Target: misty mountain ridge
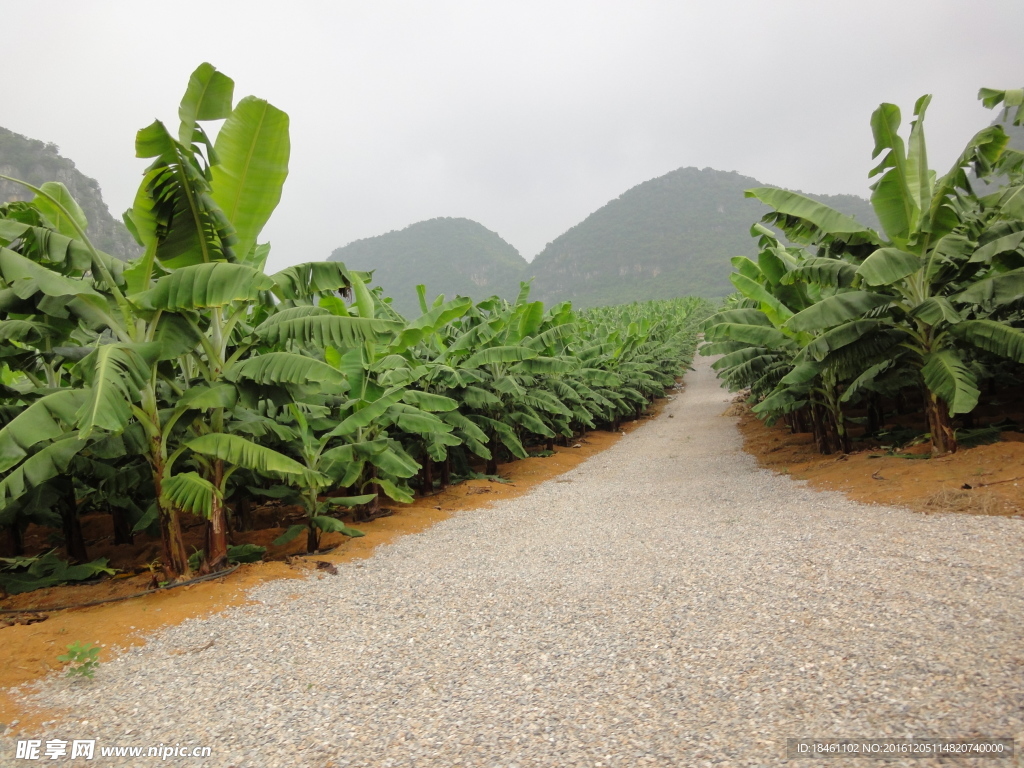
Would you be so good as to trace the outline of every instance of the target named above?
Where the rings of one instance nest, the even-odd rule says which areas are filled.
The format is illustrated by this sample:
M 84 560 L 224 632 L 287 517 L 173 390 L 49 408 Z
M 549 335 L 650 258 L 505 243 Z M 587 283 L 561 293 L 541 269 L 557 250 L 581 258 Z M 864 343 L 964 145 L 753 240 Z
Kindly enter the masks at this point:
M 531 263 L 526 276 L 535 278 L 536 296 L 550 302 L 568 300 L 581 307 L 689 295 L 713 298 L 727 295 L 734 290 L 728 278 L 732 256 L 757 256 L 757 243 L 748 230 L 770 209 L 758 200 L 744 196 L 745 190 L 766 184 L 735 172 L 685 167 L 634 186 L 552 241 Z M 854 217 L 869 227 L 879 226 L 869 201 L 853 195 L 818 195 L 801 193 Z
M 748 231 L 770 208 L 755 199 L 744 197 L 744 190 L 765 184 L 734 172 L 687 167 L 634 186 L 553 240 L 529 263 L 506 241 L 480 224 L 464 218 L 436 218 L 378 236 L 358 240 L 334 251 L 328 259 L 341 261 L 353 269 L 374 270 L 374 283 L 383 287 L 398 311 L 411 317 L 420 313 L 414 286 L 425 283 L 428 297 L 466 295 L 478 300 L 494 293 L 510 300 L 517 294 L 520 281 L 533 279 L 531 297 L 549 303 L 570 300 L 579 307 L 691 295 L 717 298 L 734 291 L 728 279 L 732 256 L 756 256 L 758 246 Z M 879 226 L 869 201 L 853 195 L 808 195 L 873 227 Z
M 122 260 L 129 260 L 141 254 L 142 250 L 120 220 L 114 218 L 103 200 L 100 186 L 96 180 L 86 176 L 77 169 L 73 161 L 60 155 L 56 145 L 29 138 L 0 126 L 0 174 L 23 180 L 37 187 L 48 181 L 62 182 L 82 209 L 89 224 L 87 234 L 98 249 Z M 0 203 L 32 199 L 33 193 L 24 187 L 0 178 Z
M 393 307 L 403 314 L 414 317 L 420 312 L 416 290 L 418 284 L 426 285 L 428 298 L 443 293 L 450 299 L 460 295 L 481 299 L 494 294 L 514 300 L 527 263 L 518 250 L 494 232 L 469 219 L 443 217 L 415 223 L 403 229 L 356 241 L 332 252 L 328 261 L 340 261 L 353 270 L 374 270 L 374 284 L 383 286 L 385 295 L 393 298 Z

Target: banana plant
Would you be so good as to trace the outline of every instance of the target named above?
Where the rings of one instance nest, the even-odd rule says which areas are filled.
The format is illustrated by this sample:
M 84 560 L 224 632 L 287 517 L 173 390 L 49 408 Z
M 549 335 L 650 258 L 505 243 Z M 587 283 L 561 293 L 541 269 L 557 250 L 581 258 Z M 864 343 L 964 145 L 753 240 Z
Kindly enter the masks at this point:
M 182 330 L 172 317 L 143 319 L 126 297 L 127 280 L 118 263 L 95 248 L 85 233 L 87 223 L 77 207 L 57 188 L 42 189 L 27 185 L 45 205 L 51 225 L 55 220 L 75 234 L 72 238 L 54 230 L 45 236 L 41 227 L 21 233 L 22 243 L 29 239 L 45 246 L 26 250 L 27 256 L 8 248 L 0 249 L 0 274 L 5 288 L 22 301 L 35 305 L 40 312 L 74 319 L 79 350 L 64 356 L 78 361 L 68 368 L 70 389 L 62 392 L 80 398 L 73 416 L 65 413 L 52 422 L 63 424 L 63 433 L 45 432 L 47 443 L 40 443 L 38 436 L 28 436 L 37 451 L 12 468 L 0 484 L 0 498 L 12 500 L 66 472 L 73 457 L 91 442 L 122 433 L 133 417 L 150 424 L 158 423 L 159 405 L 156 394 L 157 366 L 182 351 Z M 162 518 L 166 562 L 172 575 L 187 570 L 187 560 L 176 517 L 165 514 Z M 6 427 L 15 443 L 23 440 L 15 433 L 20 427 L 13 422 Z M 162 458 L 146 450 L 155 472 Z M 150 434 L 149 450 L 159 443 L 159 434 Z M 93 277 L 78 276 L 87 266 Z
M 1008 138 L 999 126 L 988 127 L 974 136 L 948 173 L 939 178 L 928 168 L 924 134 L 924 117 L 931 97 L 918 99 L 907 143 L 899 136 L 900 110 L 893 104 L 883 104 L 873 113 L 871 124 L 875 139 L 874 156 L 882 159 L 870 175 L 876 177 L 871 201 L 885 232 L 883 236 L 808 198 L 781 190 L 758 188 L 746 192 L 776 208 L 765 220 L 780 227 L 792 241 L 814 243 L 828 256 L 844 255 L 858 261 L 854 290 L 828 297 L 789 318 L 784 327 L 796 331 L 822 332 L 822 337 L 808 353 L 815 363 L 846 346 L 874 337 L 898 335 L 922 383 L 933 452 L 940 455 L 958 449 L 950 417 L 973 410 L 979 393 L 967 356 L 971 349 L 982 350 L 1020 362 L 1024 361 L 1024 336 L 1016 328 L 979 316 L 970 306 L 980 290 L 968 286 L 985 268 L 986 254 L 1007 247 L 988 226 L 999 217 L 981 213 L 966 172 L 972 166 L 979 178 L 989 174 L 1002 153 Z
M 842 347 L 823 356 L 814 357 L 823 343 L 822 332 L 790 322 L 796 315 L 834 297 L 852 293 L 858 265 L 841 259 L 813 257 L 801 248 L 784 247 L 772 231 L 757 223 L 751 233 L 758 237 L 761 249 L 756 263 L 742 256 L 732 259 L 737 271 L 729 277 L 744 300 L 742 308 L 738 306 L 705 321 L 707 344 L 701 354 L 727 354 L 712 365 L 732 389 L 750 388 L 754 412 L 771 422 L 780 417 L 787 418 L 795 430 L 808 422 L 820 453 L 849 452 L 850 444 L 843 406 L 854 393 L 843 389 L 847 382 L 876 361 L 873 356 L 888 354 L 900 339 L 896 336 L 878 350 L 862 343 Z M 853 375 L 847 373 L 853 352 L 858 354 Z M 869 386 L 862 378 L 857 389 Z
M 153 318 L 169 312 L 185 320 L 196 341 L 180 364 L 188 380 L 195 371 L 208 386 L 220 384 L 247 347 L 239 343 L 240 328 L 278 283 L 262 272 L 270 247 L 256 244 L 260 232 L 277 205 L 287 173 L 289 147 L 287 115 L 261 99 L 246 97 L 233 106 L 234 81 L 205 62 L 193 73 L 179 108 L 180 125 L 176 139 L 159 120 L 138 133 L 137 155 L 152 159 L 132 208 L 124 218 L 146 251 L 129 272 L 134 307 Z M 230 471 L 223 454 L 196 454 L 208 502 L 201 505 L 208 520 L 202 569 L 207 572 L 223 566 L 227 559 L 227 523 L 222 483 Z M 214 404 L 205 418 L 206 432 L 223 435 L 228 417 L 225 404 Z M 215 142 L 211 142 L 201 123 L 224 119 Z M 226 441 L 212 442 L 235 457 L 249 454 L 227 451 Z
M 293 486 L 273 495 L 286 503 L 302 505 L 306 517 L 306 523 L 291 526 L 273 542 L 275 546 L 281 546 L 288 543 L 303 532 L 307 532 L 307 553 L 319 552 L 323 532 L 335 532 L 351 537 L 360 537 L 364 535 L 361 531 L 346 525 L 329 513 L 339 507 L 350 508 L 370 503 L 376 498 L 376 494 L 341 497 L 334 496 L 321 500 L 321 495 L 330 488 L 337 487 L 350 463 L 339 459 L 337 451 L 332 452 L 331 443 L 337 437 L 330 431 L 317 435 L 302 407 L 289 403 L 288 409 L 297 427 L 297 437 L 292 450 L 300 456 L 305 472 L 292 480 Z

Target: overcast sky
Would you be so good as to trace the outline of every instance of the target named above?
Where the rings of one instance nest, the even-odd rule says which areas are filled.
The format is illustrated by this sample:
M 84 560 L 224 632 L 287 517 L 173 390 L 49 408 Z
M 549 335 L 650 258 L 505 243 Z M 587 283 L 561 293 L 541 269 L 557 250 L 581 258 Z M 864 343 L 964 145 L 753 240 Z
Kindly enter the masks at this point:
M 265 98 L 291 115 L 292 159 L 282 201 L 262 238 L 274 245 L 268 270 L 327 257 L 335 247 L 437 216 L 468 217 L 495 231 L 531 260 L 547 242 L 632 186 L 685 165 L 733 170 L 767 183 L 813 192 L 867 194 L 871 147 L 869 114 L 883 100 L 902 106 L 906 122 L 920 94 L 935 94 L 927 121 L 931 165 L 943 171 L 970 137 L 994 117 L 976 101 L 977 88 L 1022 86 L 1024 3 L 1019 0 L 846 0 L 747 0 L 590 2 L 469 0 L 278 2 L 58 0 L 48 3 L 0 0 L 5 65 L 0 84 L 0 126 L 56 144 L 84 173 L 97 179 L 115 216 L 130 205 L 145 162 L 134 158 L 134 133 L 157 117 L 176 127 L 176 109 L 191 71 L 206 60 L 236 80 L 235 98 L 250 94 Z

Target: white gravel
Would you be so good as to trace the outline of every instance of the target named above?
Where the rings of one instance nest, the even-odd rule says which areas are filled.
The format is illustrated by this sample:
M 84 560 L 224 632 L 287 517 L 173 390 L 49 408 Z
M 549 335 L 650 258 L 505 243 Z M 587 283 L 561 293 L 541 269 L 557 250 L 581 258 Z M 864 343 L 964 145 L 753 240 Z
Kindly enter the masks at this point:
M 51 678 L 31 700 L 81 713 L 81 720 L 56 722 L 42 738 L 96 738 L 99 745 L 209 745 L 212 758 L 162 760 L 165 765 L 259 766 L 503 766 L 804 766 L 813 760 L 786 761 L 786 738 L 993 737 L 1024 737 L 1023 523 L 1018 519 L 922 515 L 895 508 L 860 505 L 758 468 L 742 447 L 733 419 L 721 416 L 728 400 L 703 358 L 684 391 L 658 418 L 576 469 L 518 499 L 466 513 L 382 549 L 371 560 L 339 566 L 339 575 L 272 583 L 253 592 L 262 603 L 172 628 L 102 667 L 92 683 Z M 85 765 L 156 765 L 158 758 L 97 759 Z M 27 765 L 7 739 L 0 748 L 0 765 Z M 971 765 L 976 761 L 893 761 L 887 765 Z M 830 766 L 871 764 L 864 760 L 831 760 Z

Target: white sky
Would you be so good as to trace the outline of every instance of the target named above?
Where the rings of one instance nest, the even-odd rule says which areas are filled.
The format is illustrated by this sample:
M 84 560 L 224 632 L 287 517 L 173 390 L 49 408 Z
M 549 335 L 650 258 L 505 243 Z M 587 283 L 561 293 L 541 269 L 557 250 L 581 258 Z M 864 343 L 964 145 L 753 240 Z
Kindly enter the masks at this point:
M 177 105 L 193 68 L 207 60 L 236 81 L 236 99 L 250 93 L 267 99 L 291 116 L 292 160 L 283 200 L 261 239 L 273 242 L 270 272 L 301 261 L 325 259 L 335 247 L 437 216 L 469 217 L 496 231 L 531 260 L 546 243 L 631 186 L 686 165 L 738 171 L 761 181 L 812 192 L 867 194 L 871 147 L 869 114 L 882 100 L 898 103 L 908 121 L 915 99 L 924 92 L 935 95 L 927 120 L 931 165 L 943 171 L 970 137 L 994 117 L 975 100 L 978 87 L 1021 87 L 1024 3 L 1019 0 L 745 0 L 673 1 L 395 0 L 262 2 L 107 0 L 35 2 L 0 0 L 5 68 L 0 81 L 0 126 L 58 145 L 84 173 L 97 179 L 115 216 L 130 205 L 145 162 L 134 158 L 134 133 L 157 117 L 175 127 Z

